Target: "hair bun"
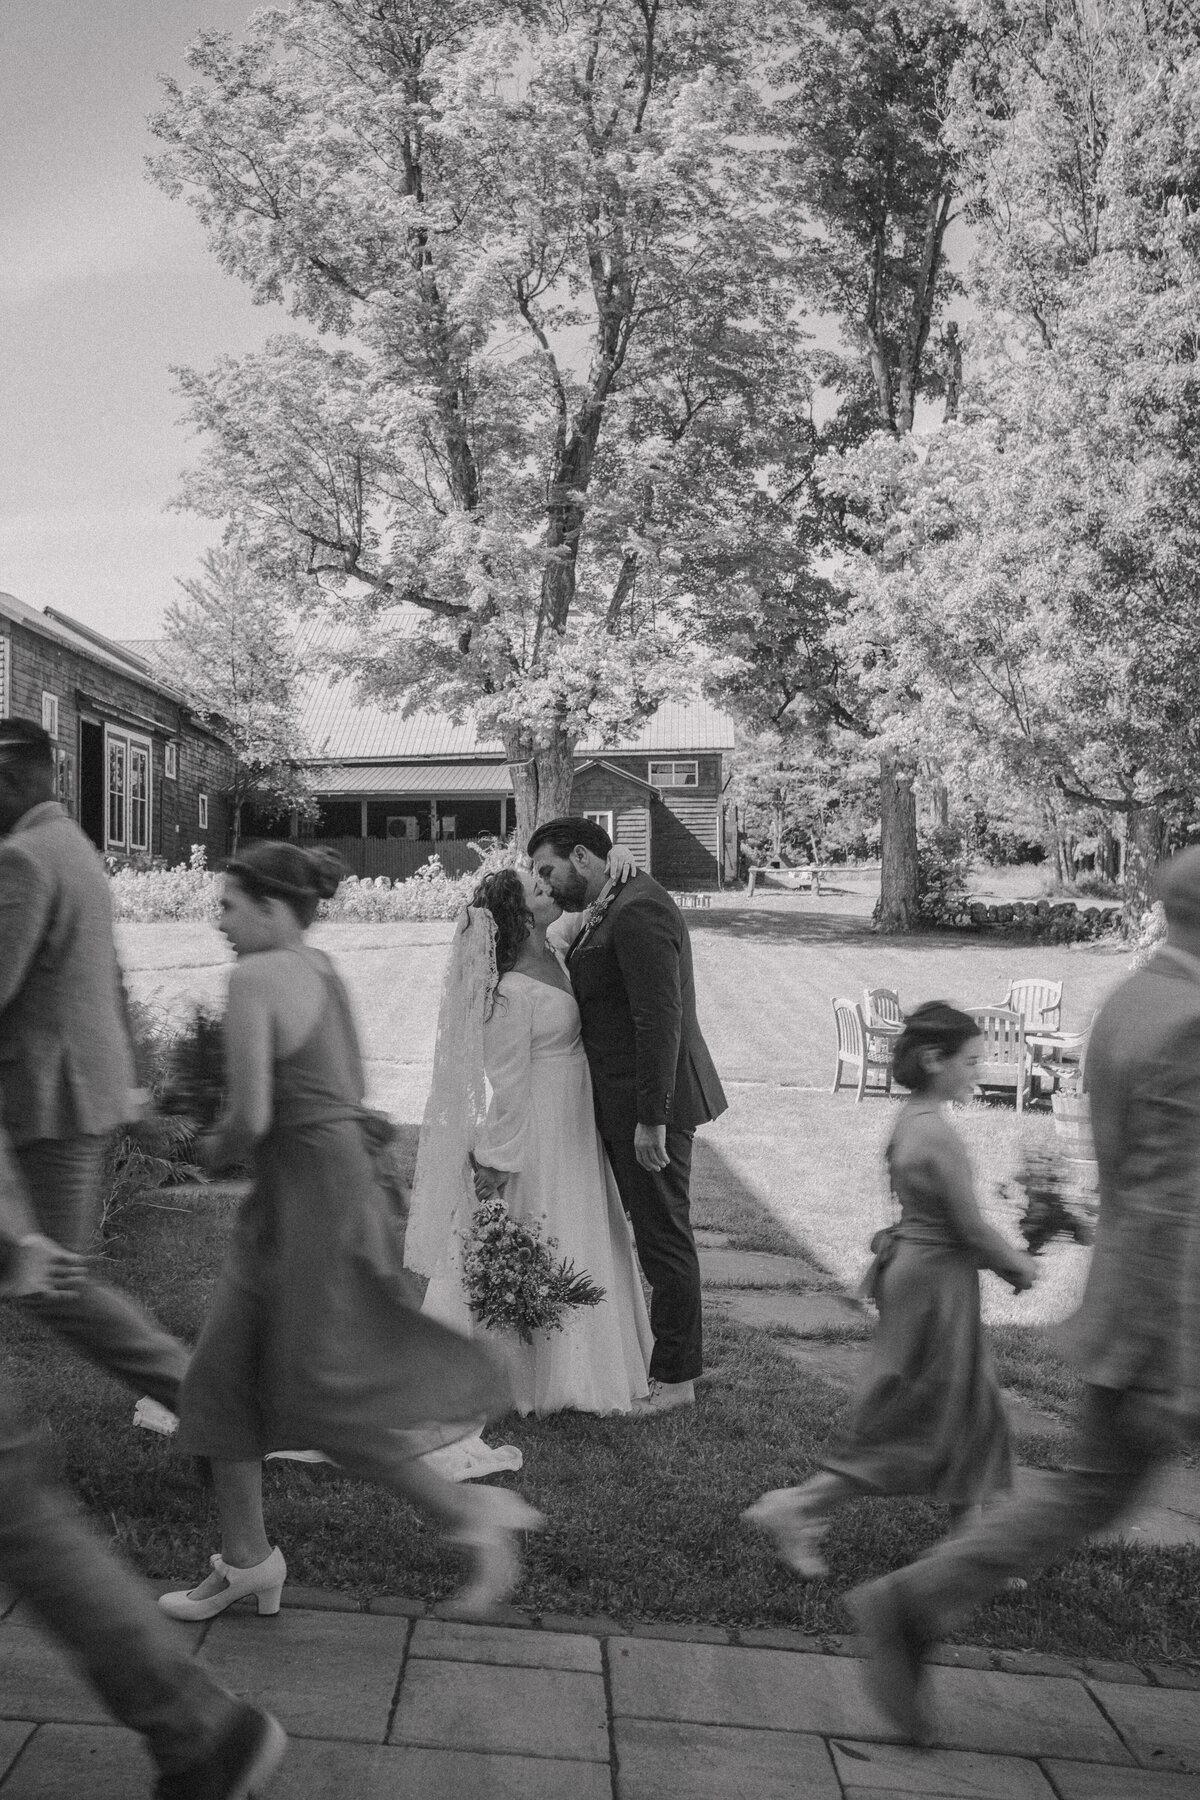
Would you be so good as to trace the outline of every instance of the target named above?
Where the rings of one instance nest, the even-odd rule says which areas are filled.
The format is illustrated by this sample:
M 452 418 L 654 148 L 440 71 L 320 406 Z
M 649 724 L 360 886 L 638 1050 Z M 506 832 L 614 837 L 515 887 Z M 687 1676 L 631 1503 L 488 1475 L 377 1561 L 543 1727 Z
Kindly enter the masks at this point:
M 311 889 L 323 900 L 332 898 L 347 873 L 346 866 L 337 853 L 325 848 L 314 848 L 304 851 Z

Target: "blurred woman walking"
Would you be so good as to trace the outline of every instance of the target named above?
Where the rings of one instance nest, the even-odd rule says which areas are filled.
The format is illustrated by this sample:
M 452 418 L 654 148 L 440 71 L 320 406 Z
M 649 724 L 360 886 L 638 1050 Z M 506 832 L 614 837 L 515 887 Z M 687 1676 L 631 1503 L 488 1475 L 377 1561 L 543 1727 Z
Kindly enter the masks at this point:
M 470 1559 L 469 1581 L 451 1604 L 457 1617 L 483 1616 L 510 1593 L 520 1575 L 515 1533 L 542 1526 L 543 1517 L 510 1490 L 456 1487 L 419 1461 L 424 1452 L 467 1436 L 508 1405 L 506 1382 L 483 1348 L 419 1313 L 419 1298 L 403 1268 L 398 1208 L 387 1184 L 389 1121 L 363 1107 L 364 1070 L 348 998 L 330 959 L 304 941 L 321 899 L 337 891 L 342 865 L 329 853 L 267 842 L 249 847 L 226 868 L 220 926 L 236 953 L 225 1026 L 228 1108 L 201 1150 L 213 1169 L 251 1160 L 255 1181 L 236 1223 L 212 1307 L 182 1389 L 179 1448 L 211 1460 L 222 1542 L 210 1575 L 193 1590 L 165 1595 L 159 1603 L 173 1617 L 202 1620 L 253 1594 L 261 1614 L 277 1612 L 286 1573 L 285 1557 L 267 1536 L 262 1507 L 262 1459 L 271 1451 L 306 1445 L 321 1451 L 344 1470 L 399 1492 L 438 1523 Z
M 768 1491 L 742 1516 L 772 1538 L 780 1558 L 809 1580 L 828 1573 L 818 1545 L 833 1510 L 848 1499 L 873 1495 L 916 1494 L 945 1502 L 959 1516 L 1012 1483 L 1009 1427 L 982 1328 L 978 1270 L 991 1268 L 1019 1292 L 1033 1285 L 1037 1264 L 986 1223 L 979 1210 L 967 1148 L 945 1114 L 950 1102 L 970 1100 L 979 1061 L 979 1029 L 969 1016 L 942 1002 L 928 1002 L 910 1014 L 894 1049 L 893 1074 L 910 1091 L 885 1152 L 892 1191 L 900 1209 L 900 1222 L 877 1235 L 866 1291 L 878 1303 L 879 1321 L 846 1441 L 803 1486 Z

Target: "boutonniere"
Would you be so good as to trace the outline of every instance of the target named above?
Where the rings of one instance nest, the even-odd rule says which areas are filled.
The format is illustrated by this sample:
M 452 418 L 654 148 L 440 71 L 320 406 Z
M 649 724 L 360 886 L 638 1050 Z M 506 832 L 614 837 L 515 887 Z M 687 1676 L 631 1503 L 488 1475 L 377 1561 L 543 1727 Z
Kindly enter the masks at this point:
M 610 880 L 599 896 L 584 912 L 582 931 L 588 934 L 597 926 L 615 899 L 619 890 L 616 881 Z

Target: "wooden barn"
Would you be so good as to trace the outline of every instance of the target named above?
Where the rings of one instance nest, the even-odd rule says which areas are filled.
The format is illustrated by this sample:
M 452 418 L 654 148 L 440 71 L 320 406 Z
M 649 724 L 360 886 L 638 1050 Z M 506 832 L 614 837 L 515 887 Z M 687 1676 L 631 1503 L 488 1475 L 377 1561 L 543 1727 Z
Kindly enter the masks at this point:
M 436 852 L 450 872 L 465 872 L 477 864 L 469 840 L 511 833 L 516 825 L 510 776 L 500 743 L 480 738 L 473 726 L 430 713 L 402 715 L 356 698 L 353 683 L 324 673 L 348 640 L 327 626 L 307 636 L 314 673 L 304 698 L 303 725 L 321 817 L 311 829 L 316 840 L 333 844 L 360 875 L 407 876 Z M 590 740 L 579 747 L 571 809 L 597 819 L 615 840 L 627 845 L 656 878 L 672 889 L 715 887 L 736 876 L 736 833 L 733 808 L 725 796 L 734 737 L 732 719 L 705 701 L 666 702 L 649 721 L 612 747 Z
M 186 861 L 195 845 L 202 845 L 212 862 L 226 853 L 230 823 L 225 797 L 231 774 L 230 753 L 221 738 L 191 713 L 179 691 L 144 657 L 52 607 L 39 612 L 10 594 L 0 592 L 0 716 L 24 718 L 44 725 L 55 744 L 59 799 L 103 854 L 116 859 Z

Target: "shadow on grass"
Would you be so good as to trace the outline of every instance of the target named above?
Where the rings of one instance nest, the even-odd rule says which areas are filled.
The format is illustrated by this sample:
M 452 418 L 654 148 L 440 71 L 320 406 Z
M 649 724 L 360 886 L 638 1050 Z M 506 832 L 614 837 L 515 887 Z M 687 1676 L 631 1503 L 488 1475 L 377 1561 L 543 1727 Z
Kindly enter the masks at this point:
M 800 1240 L 773 1216 L 754 1189 L 741 1178 L 709 1140 L 699 1133 L 695 1141 L 691 1189 L 693 1227 L 727 1232 L 732 1248 L 803 1257 L 819 1266 Z M 411 1184 L 416 1162 L 420 1128 L 415 1124 L 399 1124 L 394 1148 L 403 1174 Z

